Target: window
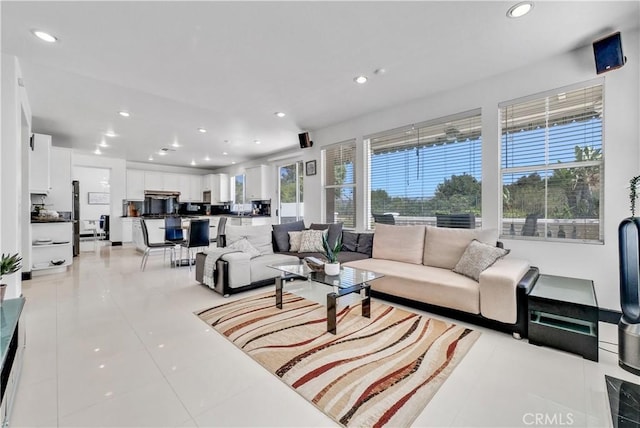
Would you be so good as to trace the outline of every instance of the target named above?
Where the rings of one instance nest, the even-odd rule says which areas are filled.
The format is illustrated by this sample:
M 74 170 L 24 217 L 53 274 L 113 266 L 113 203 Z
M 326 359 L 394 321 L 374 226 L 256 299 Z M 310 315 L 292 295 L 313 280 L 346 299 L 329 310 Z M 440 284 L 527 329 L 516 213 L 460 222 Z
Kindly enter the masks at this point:
M 236 175 L 232 182 L 233 186 L 233 190 L 234 200 L 235 204 L 244 204 L 245 202 L 244 175 Z
M 594 86 L 564 89 L 518 101 L 501 104 L 501 176 L 503 201 L 501 233 L 503 237 L 516 237 L 525 239 L 599 242 L 603 241 L 602 221 L 603 173 L 602 131 L 603 121 L 603 87 L 599 84 Z
M 322 151 L 323 157 L 323 163 L 325 170 L 325 218 L 327 222 L 343 222 L 345 228 L 355 228 L 355 220 L 356 206 L 355 197 L 356 191 L 355 168 L 355 140 L 351 140 L 328 147 Z
M 296 162 L 279 167 L 280 208 L 278 212 L 281 224 L 293 222 L 304 218 L 303 181 L 304 164 L 301 160 Z
M 401 128 L 366 137 L 365 142 L 369 147 L 369 224 L 373 225 L 374 221 L 398 224 L 427 224 L 454 227 L 473 227 L 481 222 L 481 118 L 480 109 L 469 112 Z

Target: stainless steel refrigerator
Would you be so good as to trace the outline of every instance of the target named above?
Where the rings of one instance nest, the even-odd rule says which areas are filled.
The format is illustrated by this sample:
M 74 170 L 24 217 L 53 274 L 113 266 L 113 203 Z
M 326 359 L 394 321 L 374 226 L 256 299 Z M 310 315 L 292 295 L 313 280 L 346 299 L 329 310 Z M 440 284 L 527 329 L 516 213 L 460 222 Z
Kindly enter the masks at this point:
M 79 195 L 80 191 L 79 186 L 79 181 L 75 180 L 72 183 L 72 210 L 73 232 L 73 257 L 78 256 L 80 252 L 80 206 Z

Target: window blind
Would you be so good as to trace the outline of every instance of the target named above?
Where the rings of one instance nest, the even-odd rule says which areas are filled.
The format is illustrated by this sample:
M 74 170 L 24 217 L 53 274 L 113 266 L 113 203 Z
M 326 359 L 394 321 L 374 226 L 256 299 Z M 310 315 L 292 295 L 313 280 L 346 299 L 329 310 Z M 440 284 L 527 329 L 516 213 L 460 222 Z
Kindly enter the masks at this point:
M 473 217 L 481 218 L 481 115 L 479 109 L 453 117 L 449 117 L 401 128 L 367 137 L 369 145 L 369 184 L 370 226 L 376 219 L 381 222 L 384 214 L 393 215 L 395 223 L 437 225 L 437 215 L 442 218 L 441 225 L 451 227 L 475 227 L 475 221 L 469 221 Z
M 355 165 L 356 145 L 354 140 L 349 140 L 329 147 L 323 150 L 323 158 L 325 185 L 325 205 L 326 209 L 325 216 L 327 222 L 343 222 L 345 228 L 355 228 L 356 195 Z
M 603 151 L 602 131 L 603 113 L 603 86 L 599 84 L 571 90 L 561 90 L 524 101 L 507 103 L 501 106 L 501 160 L 503 200 L 503 214 L 502 235 L 519 236 L 528 239 L 573 239 L 587 241 L 602 241 L 601 218 Z

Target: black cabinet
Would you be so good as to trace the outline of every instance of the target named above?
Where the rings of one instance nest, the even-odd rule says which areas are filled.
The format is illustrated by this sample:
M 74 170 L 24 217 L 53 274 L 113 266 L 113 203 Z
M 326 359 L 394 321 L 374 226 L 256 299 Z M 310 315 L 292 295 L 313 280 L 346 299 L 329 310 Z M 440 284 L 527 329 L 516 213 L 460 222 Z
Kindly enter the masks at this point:
M 540 275 L 528 298 L 528 337 L 531 344 L 552 347 L 580 355 L 589 360 L 598 361 L 598 328 L 599 312 L 593 282 L 589 280 L 548 275 Z

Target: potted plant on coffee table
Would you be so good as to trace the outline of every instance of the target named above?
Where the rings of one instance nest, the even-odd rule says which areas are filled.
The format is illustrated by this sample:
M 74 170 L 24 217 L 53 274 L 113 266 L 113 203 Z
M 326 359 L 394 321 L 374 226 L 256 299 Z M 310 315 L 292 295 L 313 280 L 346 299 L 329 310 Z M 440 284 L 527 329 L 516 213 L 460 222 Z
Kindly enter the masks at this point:
M 328 242 L 327 236 L 323 235 L 323 246 L 327 263 L 324 264 L 325 274 L 330 275 L 338 275 L 340 272 L 340 264 L 337 257 L 341 250 L 342 246 L 342 241 L 340 235 L 332 247 Z
M 22 258 L 17 253 L 13 255 L 7 254 L 2 254 L 0 261 L 0 281 L 4 275 L 12 274 L 20 270 Z M 3 284 L 0 282 L 0 305 L 4 299 L 4 295 L 6 290 L 7 284 Z

